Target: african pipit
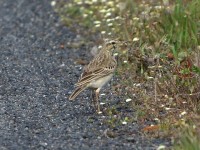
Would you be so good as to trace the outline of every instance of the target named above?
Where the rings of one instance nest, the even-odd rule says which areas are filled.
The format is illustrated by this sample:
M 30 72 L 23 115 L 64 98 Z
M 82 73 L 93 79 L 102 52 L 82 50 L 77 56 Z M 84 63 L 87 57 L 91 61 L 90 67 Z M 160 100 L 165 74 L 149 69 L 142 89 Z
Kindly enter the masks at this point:
M 92 90 L 92 92 L 95 92 L 95 97 L 93 97 L 94 102 L 98 113 L 100 112 L 99 99 L 99 93 L 101 89 L 112 77 L 117 65 L 117 63 L 113 55 L 113 50 L 115 50 L 117 45 L 123 42 L 115 40 L 109 40 L 111 41 L 106 41 L 103 45 L 99 53 L 93 59 L 83 70 L 83 72 L 77 83 L 75 84 L 76 88 L 74 92 L 70 95 L 69 100 L 74 100 L 81 92 L 87 88 L 93 89 Z

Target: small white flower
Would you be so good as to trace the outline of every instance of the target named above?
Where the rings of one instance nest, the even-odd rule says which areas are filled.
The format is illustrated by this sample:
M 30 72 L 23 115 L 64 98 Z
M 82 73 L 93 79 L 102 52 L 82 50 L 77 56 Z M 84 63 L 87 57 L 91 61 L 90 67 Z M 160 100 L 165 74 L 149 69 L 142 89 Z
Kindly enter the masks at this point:
M 98 12 L 103 13 L 108 12 L 104 9 L 102 9 Z
M 181 117 L 183 116 L 188 113 L 185 111 L 184 111 L 178 116 Z
M 121 10 L 119 11 L 123 11 L 126 7 L 127 3 L 125 2 L 121 2 L 116 6 Z
M 85 18 L 88 17 L 88 14 L 83 14 L 84 19 Z
M 100 105 L 105 105 L 105 103 L 101 102 L 100 101 Z
M 82 1 L 77 2 L 78 5 L 82 5 L 83 4 Z
M 93 11 L 89 11 L 89 14 L 93 14 L 94 12 Z
M 162 9 L 162 6 L 155 6 L 155 9 Z
M 119 16 L 115 17 L 116 20 L 121 19 L 121 18 L 122 17 Z
M 125 102 L 129 102 L 133 100 L 129 98 L 125 100 L 127 101 Z
M 148 76 L 147 79 L 153 79 L 153 77 Z
M 113 20 L 111 19 L 107 19 L 106 22 L 111 22 Z
M 128 123 L 125 121 L 123 121 L 122 124 L 125 125 Z
M 114 2 L 113 1 L 109 1 L 108 3 L 107 1 L 107 5 L 109 5 L 114 6 Z
M 138 17 L 134 17 L 133 20 L 138 21 L 140 19 Z
M 51 1 L 51 6 L 55 6 L 56 5 L 56 1 Z
M 139 83 L 134 86 L 139 87 L 142 85 Z
M 108 17 L 112 15 L 109 11 L 108 13 L 106 13 L 105 17 Z
M 165 110 L 170 110 L 171 108 L 166 107 Z
M 161 145 L 155 150 L 163 150 L 167 147 L 165 145 Z
M 94 21 L 94 24 L 100 24 L 102 22 L 100 21 Z
M 118 53 L 114 53 L 114 56 L 118 56 Z
M 95 27 L 100 27 L 100 24 L 96 24 Z
M 101 31 L 101 34 L 105 34 L 107 32 L 105 31 Z
M 101 110 L 100 112 L 99 110 L 98 114 L 102 114 Z
M 135 37 L 134 39 L 133 37 L 133 42 L 139 41 L 139 38 Z
M 100 45 L 99 44 L 98 49 L 101 49 L 103 47 Z

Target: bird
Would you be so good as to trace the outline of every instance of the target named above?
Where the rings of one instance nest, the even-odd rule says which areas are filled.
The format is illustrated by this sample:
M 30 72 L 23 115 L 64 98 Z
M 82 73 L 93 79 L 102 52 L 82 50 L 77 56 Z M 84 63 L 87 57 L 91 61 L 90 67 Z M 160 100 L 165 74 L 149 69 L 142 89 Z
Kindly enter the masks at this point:
M 100 109 L 99 100 L 99 93 L 103 86 L 111 80 L 111 78 L 112 78 L 117 66 L 117 62 L 114 56 L 114 51 L 117 49 L 118 45 L 122 43 L 122 41 L 116 40 L 105 40 L 101 49 L 100 48 L 100 52 L 90 61 L 88 65 L 84 67 L 83 71 L 78 81 L 75 85 L 76 88 L 72 94 L 70 95 L 69 100 L 73 100 L 83 91 L 88 88 L 92 90 L 92 94 L 94 105 L 96 108 L 97 113 L 101 113 Z

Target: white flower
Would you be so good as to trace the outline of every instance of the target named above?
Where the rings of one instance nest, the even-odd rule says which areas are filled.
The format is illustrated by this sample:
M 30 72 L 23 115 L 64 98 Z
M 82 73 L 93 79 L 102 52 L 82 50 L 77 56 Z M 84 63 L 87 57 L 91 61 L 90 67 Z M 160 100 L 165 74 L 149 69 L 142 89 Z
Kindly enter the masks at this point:
M 88 14 L 83 14 L 84 19 L 85 18 L 88 17 Z
M 178 116 L 181 117 L 183 116 L 188 113 L 185 111 L 184 111 Z
M 133 42 L 138 41 L 139 41 L 139 38 L 135 37 L 133 40 Z
M 133 20 L 138 21 L 140 19 L 138 17 L 134 17 Z
M 55 6 L 56 5 L 56 1 L 51 1 L 51 6 Z
M 125 121 L 123 121 L 122 124 L 125 125 L 128 123 Z
M 133 100 L 129 98 L 125 100 L 127 101 L 125 102 L 129 102 Z
M 106 103 L 101 102 L 100 105 L 104 105 Z
M 100 24 L 102 22 L 100 21 L 94 21 L 94 24 Z
M 161 145 L 155 150 L 163 150 L 167 147 L 165 145 Z
M 100 27 L 100 24 L 96 24 L 95 27 Z
M 108 17 L 112 15 L 110 12 L 107 12 L 105 16 L 106 17 Z
M 109 23 L 108 26 L 113 26 L 113 23 Z
M 106 9 L 102 9 L 98 12 L 103 13 L 107 12 Z
M 101 49 L 102 48 L 101 44 L 99 47 L 98 45 L 98 49 Z
M 101 34 L 105 34 L 107 32 L 105 31 L 101 31 Z
M 114 53 L 114 56 L 118 56 L 118 53 Z
M 152 77 L 148 76 L 147 79 L 155 79 Z
M 155 9 L 162 9 L 162 6 L 155 6 Z
M 165 110 L 170 110 L 171 108 L 166 107 Z

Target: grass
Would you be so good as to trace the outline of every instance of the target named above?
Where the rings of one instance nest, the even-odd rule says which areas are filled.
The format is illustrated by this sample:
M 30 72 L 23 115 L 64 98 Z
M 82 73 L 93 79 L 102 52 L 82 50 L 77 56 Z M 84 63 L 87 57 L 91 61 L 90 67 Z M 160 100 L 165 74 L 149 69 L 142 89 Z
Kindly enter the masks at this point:
M 200 13 L 200 10 L 198 9 L 197 9 L 200 5 L 199 1 L 195 1 L 190 5 L 188 7 L 183 4 L 181 0 L 178 0 L 176 4 L 174 10 L 170 14 L 165 12 L 166 13 L 162 15 L 165 15 L 162 20 L 162 25 L 165 33 L 167 33 L 167 38 L 170 43 L 174 43 L 174 47 L 178 50 L 181 51 L 182 48 L 188 49 L 195 48 L 195 46 L 199 45 L 199 40 L 198 42 L 199 37 L 198 32 L 198 24 L 195 22 L 199 20 L 199 16 L 196 14 Z
M 173 149 L 182 149 L 188 147 L 199 148 L 199 138 L 200 134 L 199 128 L 198 117 L 193 117 L 200 115 L 200 37 L 200 0 L 171 1 L 165 0 L 152 3 L 146 1 L 118 0 L 98 0 L 89 0 L 85 1 L 79 0 L 75 0 L 67 3 L 62 1 L 56 4 L 55 9 L 59 15 L 63 23 L 81 35 L 85 37 L 87 41 L 93 40 L 97 46 L 100 42 L 96 38 L 118 38 L 126 41 L 130 41 L 130 45 L 121 49 L 118 55 L 118 67 L 116 74 L 119 83 L 113 84 L 112 89 L 115 95 L 133 100 L 127 103 L 123 100 L 120 104 L 123 109 L 129 108 L 135 111 L 134 113 L 122 113 L 117 110 L 117 106 L 107 110 L 108 119 L 106 121 L 109 125 L 113 127 L 121 125 L 125 122 L 138 122 L 144 127 L 142 131 L 147 132 L 154 131 L 146 135 L 155 136 L 153 132 L 159 132 L 159 137 L 169 137 L 175 140 Z M 146 124 L 150 122 L 152 126 Z M 193 124 L 187 123 L 193 121 Z M 180 134 L 173 134 L 179 132 Z
M 197 136 L 196 127 L 195 125 L 191 126 L 192 125 L 188 126 L 187 124 L 183 126 L 179 129 L 181 129 L 180 134 L 180 139 L 177 140 L 175 146 L 174 144 L 173 150 L 199 150 L 200 148 L 200 138 L 198 134 Z

